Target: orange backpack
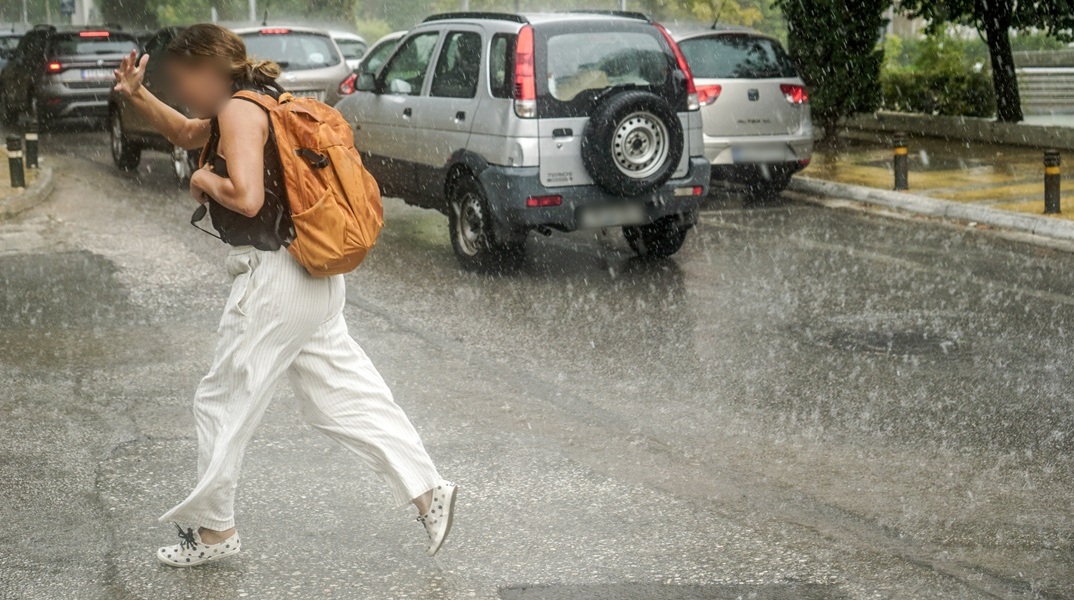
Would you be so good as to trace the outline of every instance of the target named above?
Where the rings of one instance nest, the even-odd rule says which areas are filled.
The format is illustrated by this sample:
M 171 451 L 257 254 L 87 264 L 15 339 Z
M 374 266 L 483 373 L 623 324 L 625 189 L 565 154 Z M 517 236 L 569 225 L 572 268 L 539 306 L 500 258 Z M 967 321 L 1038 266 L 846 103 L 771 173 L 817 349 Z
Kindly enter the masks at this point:
M 324 277 L 348 272 L 356 268 L 374 246 L 383 223 L 383 207 L 378 183 L 365 169 L 355 147 L 352 128 L 337 110 L 321 102 L 284 93 L 276 100 L 272 96 L 244 90 L 234 95 L 258 104 L 268 113 L 283 170 L 283 178 L 296 236 L 288 248 L 292 256 L 314 277 Z

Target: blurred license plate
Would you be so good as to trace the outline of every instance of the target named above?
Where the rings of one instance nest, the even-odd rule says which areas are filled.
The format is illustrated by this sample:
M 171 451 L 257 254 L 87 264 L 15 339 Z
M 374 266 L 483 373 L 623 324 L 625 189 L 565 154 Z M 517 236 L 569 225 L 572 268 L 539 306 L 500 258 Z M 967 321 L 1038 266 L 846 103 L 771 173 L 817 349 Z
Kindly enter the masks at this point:
M 737 146 L 732 148 L 732 158 L 735 163 L 776 163 L 788 160 L 784 147 L 768 146 Z
M 112 79 L 114 76 L 112 70 L 106 69 L 84 69 L 80 71 L 82 80 L 105 80 Z
M 626 203 L 620 204 L 591 207 L 580 209 L 578 217 L 580 226 L 584 228 L 598 228 L 640 224 L 645 221 L 645 212 L 642 203 Z

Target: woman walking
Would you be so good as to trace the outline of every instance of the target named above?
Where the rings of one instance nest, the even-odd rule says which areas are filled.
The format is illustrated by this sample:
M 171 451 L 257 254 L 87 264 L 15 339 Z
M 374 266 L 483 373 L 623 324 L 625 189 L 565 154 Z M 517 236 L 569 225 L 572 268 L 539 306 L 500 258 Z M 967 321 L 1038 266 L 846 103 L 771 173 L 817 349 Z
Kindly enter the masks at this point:
M 313 278 L 285 249 L 295 237 L 284 194 L 281 167 L 266 112 L 253 102 L 231 96 L 240 89 L 278 96 L 276 63 L 250 60 L 241 37 L 213 24 L 198 24 L 185 29 L 167 49 L 166 66 L 175 96 L 194 116 L 190 119 L 168 106 L 141 85 L 148 57 L 131 53 L 116 71 L 116 91 L 126 96 L 173 143 L 188 150 L 207 146 L 209 161 L 190 178 L 190 193 L 197 202 L 207 204 L 215 229 L 231 247 L 225 263 L 233 284 L 219 327 L 219 339 L 211 369 L 197 389 L 193 406 L 198 440 L 198 482 L 188 497 L 160 518 L 177 524 L 181 543 L 158 549 L 157 558 L 168 566 L 189 567 L 237 553 L 241 546 L 234 519 L 234 500 L 244 451 L 268 405 L 279 377 L 286 373 L 300 402 L 300 413 L 308 423 L 354 452 L 385 481 L 398 504 L 414 503 L 430 540 L 428 555 L 437 553 L 451 527 L 457 487 L 440 477 L 415 430 L 367 356 L 349 335 L 342 312 L 345 292 L 343 277 Z

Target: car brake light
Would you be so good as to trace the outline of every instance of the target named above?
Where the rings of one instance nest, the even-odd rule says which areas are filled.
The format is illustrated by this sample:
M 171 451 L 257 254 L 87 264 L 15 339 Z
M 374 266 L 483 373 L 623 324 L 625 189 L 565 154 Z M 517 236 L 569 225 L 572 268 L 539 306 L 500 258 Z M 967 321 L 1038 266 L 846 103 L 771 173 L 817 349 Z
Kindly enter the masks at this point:
M 537 113 L 536 80 L 534 62 L 534 34 L 532 26 L 526 25 L 520 29 L 516 42 L 514 66 L 514 109 L 517 116 L 523 118 L 534 118 Z
M 107 31 L 82 31 L 78 33 L 80 37 L 94 38 L 105 37 L 110 37 L 110 33 Z
M 46 68 L 49 73 L 57 73 L 63 71 L 63 66 L 60 62 L 52 61 L 48 63 Z
M 263 35 L 269 35 L 288 34 L 291 30 L 287 28 L 262 28 L 259 32 Z
M 343 95 L 349 95 L 354 93 L 357 79 L 357 72 L 353 72 L 339 84 L 339 93 Z
M 719 85 L 701 85 L 697 87 L 698 102 L 700 106 L 707 106 L 713 104 L 719 97 L 722 91 L 722 87 Z
M 794 84 L 781 84 L 780 88 L 787 102 L 794 105 L 801 105 L 809 102 L 809 98 L 807 90 L 805 86 Z
M 526 202 L 526 206 L 531 208 L 560 206 L 562 203 L 562 196 L 558 195 L 550 195 L 546 196 L 532 196 L 527 198 Z
M 676 59 L 679 70 L 684 74 L 687 84 L 687 110 L 694 111 L 700 109 L 700 104 L 698 94 L 692 74 L 688 64 L 678 45 L 665 27 L 657 23 L 656 26 L 660 31 L 671 48 Z

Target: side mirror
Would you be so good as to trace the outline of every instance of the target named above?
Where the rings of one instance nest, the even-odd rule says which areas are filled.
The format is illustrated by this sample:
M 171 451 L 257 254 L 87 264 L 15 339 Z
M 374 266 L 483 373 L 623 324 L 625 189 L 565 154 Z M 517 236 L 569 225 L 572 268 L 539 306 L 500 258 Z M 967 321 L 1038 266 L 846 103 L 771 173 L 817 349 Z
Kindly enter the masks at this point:
M 357 78 L 355 84 L 355 91 L 369 92 L 378 93 L 376 89 L 376 81 L 375 74 L 367 71 L 358 71 Z

